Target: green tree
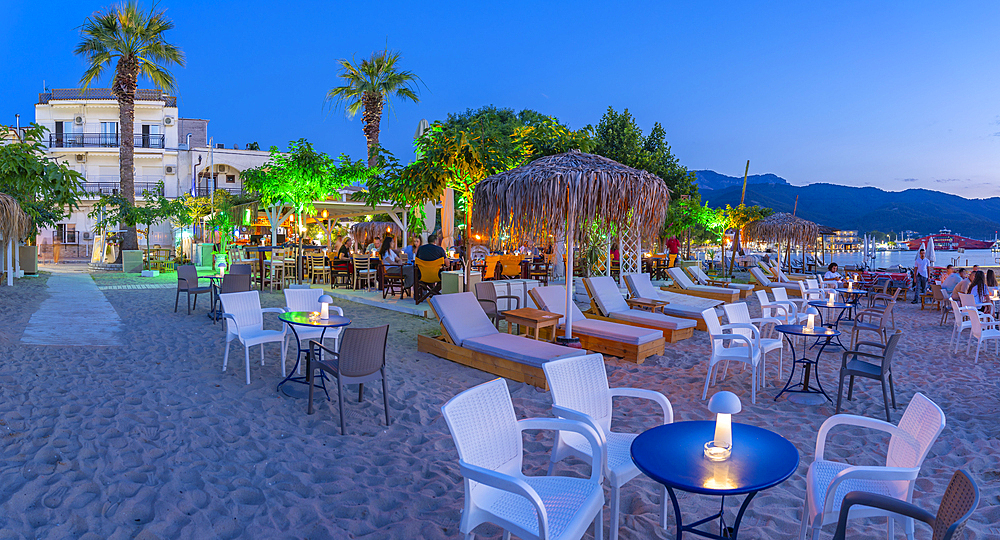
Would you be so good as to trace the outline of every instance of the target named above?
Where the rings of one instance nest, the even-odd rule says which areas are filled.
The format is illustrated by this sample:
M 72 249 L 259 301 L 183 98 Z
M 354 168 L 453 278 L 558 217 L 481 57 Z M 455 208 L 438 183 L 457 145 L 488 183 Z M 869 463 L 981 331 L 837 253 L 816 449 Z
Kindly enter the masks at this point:
M 165 33 L 175 27 L 162 10 L 151 9 L 145 12 L 135 1 L 130 0 L 123 4 L 98 12 L 86 19 L 81 28 L 81 40 L 74 52 L 84 58 L 88 66 L 81 79 L 82 88 L 87 88 L 115 62 L 115 69 L 111 89 L 119 105 L 120 139 L 120 187 L 127 200 L 135 207 L 134 176 L 134 152 L 133 143 L 135 94 L 140 76 L 145 77 L 157 88 L 169 92 L 175 88 L 175 79 L 167 67 L 173 64 L 184 66 L 184 54 L 179 48 L 165 40 Z M 134 226 L 126 226 L 122 250 L 139 248 Z
M 768 216 L 772 214 L 773 210 L 769 208 L 757 206 L 747 206 L 743 204 L 733 207 L 727 204 L 724 213 L 726 228 L 735 230 L 732 252 L 732 257 L 728 273 L 732 274 L 735 262 L 735 257 L 738 251 L 742 251 L 741 240 L 744 227 L 751 222 Z
M 648 136 L 644 136 L 628 109 L 619 114 L 610 106 L 595 129 L 593 128 L 594 146 L 593 153 L 609 158 L 631 167 L 645 170 L 662 178 L 676 199 L 685 196 L 694 197 L 697 193 L 694 173 L 689 171 L 678 162 L 666 140 L 666 131 L 659 122 L 655 123 Z
M 164 184 L 161 180 L 157 185 L 156 193 L 152 193 L 147 190 L 143 191 L 144 204 L 140 206 L 132 204 L 121 191 L 102 195 L 96 203 L 88 216 L 96 220 L 95 231 L 104 231 L 109 227 L 123 225 L 134 228 L 140 225 L 144 225 L 146 240 L 146 251 L 150 249 L 150 232 L 152 225 L 174 219 L 187 212 L 183 199 L 169 199 L 163 195 Z
M 367 142 L 369 167 L 376 167 L 378 158 L 380 126 L 383 109 L 391 110 L 391 97 L 419 103 L 417 92 L 417 83 L 421 82 L 418 76 L 409 71 L 398 69 L 397 64 L 401 58 L 400 52 L 385 50 L 372 53 L 371 57 L 360 61 L 343 59 L 338 60 L 341 69 L 339 75 L 344 84 L 328 91 L 326 100 L 344 107 L 349 117 L 353 117 L 363 108 L 363 131 Z
M 64 162 L 46 157 L 46 148 L 42 142 L 47 128 L 33 123 L 14 139 L 5 144 L 0 144 L 0 191 L 14 197 L 25 212 L 31 217 L 35 229 L 52 226 L 75 209 L 84 193 L 82 175 L 72 169 Z M 15 127 L 0 125 L 0 131 L 16 133 Z

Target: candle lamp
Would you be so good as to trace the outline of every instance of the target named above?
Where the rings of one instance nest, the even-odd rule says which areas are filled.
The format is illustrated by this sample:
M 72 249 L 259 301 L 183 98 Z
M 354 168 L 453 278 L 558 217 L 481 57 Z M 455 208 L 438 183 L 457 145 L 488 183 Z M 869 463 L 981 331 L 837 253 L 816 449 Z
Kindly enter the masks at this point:
M 828 305 L 834 305 L 835 301 L 833 292 L 828 295 Z
M 717 415 L 716 420 L 716 426 L 713 440 L 706 443 L 704 447 L 704 455 L 711 461 L 724 461 L 730 457 L 732 448 L 732 434 L 731 415 L 741 412 L 741 403 L 737 395 L 727 391 L 722 391 L 713 395 L 709 403 L 709 410 Z
M 815 315 L 810 313 L 809 315 L 808 313 L 807 319 L 806 330 L 813 330 L 815 326 Z
M 329 320 L 329 306 L 333 299 L 330 295 L 324 294 L 318 298 L 321 305 L 320 316 L 318 317 L 322 320 Z

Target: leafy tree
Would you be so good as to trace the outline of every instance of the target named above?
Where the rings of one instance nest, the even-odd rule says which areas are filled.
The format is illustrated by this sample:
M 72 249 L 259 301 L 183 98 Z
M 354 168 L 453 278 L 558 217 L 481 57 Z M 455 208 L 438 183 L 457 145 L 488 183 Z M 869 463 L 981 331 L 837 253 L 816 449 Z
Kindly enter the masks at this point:
M 83 56 L 88 66 L 80 81 L 85 89 L 115 61 L 112 92 L 118 102 L 120 127 L 120 186 L 126 200 L 135 207 L 134 178 L 134 152 L 133 143 L 135 95 L 139 77 L 143 76 L 159 89 L 169 92 L 175 88 L 175 79 L 166 67 L 172 64 L 183 66 L 185 61 L 183 52 L 176 46 L 165 41 L 165 33 L 175 26 L 166 16 L 164 10 L 157 11 L 155 6 L 148 11 L 143 11 L 135 1 L 129 0 L 124 4 L 98 12 L 86 19 L 81 28 L 82 39 L 75 49 L 75 54 Z M 138 242 L 134 226 L 126 226 L 122 250 L 138 249 Z
M 690 258 L 692 241 L 718 240 L 724 230 L 724 218 L 721 211 L 710 208 L 706 205 L 701 205 L 700 194 L 693 197 L 683 197 L 679 199 L 672 200 L 668 208 L 668 214 L 660 233 L 660 241 L 664 243 L 671 236 L 677 236 L 685 239 L 687 250 L 686 257 Z
M 772 214 L 773 210 L 769 208 L 757 206 L 747 206 L 743 204 L 733 207 L 727 204 L 726 208 L 724 212 L 726 227 L 735 230 L 735 234 L 733 244 L 733 256 L 730 265 L 729 272 L 732 274 L 735 262 L 735 257 L 736 253 L 742 251 L 741 243 L 742 233 L 745 226 L 752 221 L 766 217 Z
M 84 193 L 82 175 L 69 167 L 66 163 L 47 157 L 43 141 L 46 128 L 34 123 L 24 130 L 19 138 L 6 144 L 0 144 L 0 191 L 13 197 L 31 218 L 35 229 L 53 226 L 77 206 Z M 0 131 L 16 132 L 14 127 L 0 126 Z
M 156 195 L 144 189 L 143 196 L 146 202 L 141 206 L 133 205 L 121 191 L 103 195 L 95 204 L 88 216 L 92 219 L 96 219 L 95 230 L 102 231 L 119 224 L 134 228 L 139 225 L 143 225 L 145 229 L 146 243 L 146 251 L 150 249 L 150 230 L 152 225 L 177 218 L 187 211 L 182 199 L 169 199 L 162 195 L 164 186 L 161 180 L 157 185 Z
M 594 153 L 612 159 L 630 167 L 645 170 L 658 176 L 664 180 L 674 197 L 693 196 L 697 194 L 694 174 L 679 164 L 666 140 L 666 132 L 659 122 L 655 123 L 648 136 L 644 136 L 628 109 L 619 114 L 610 106 L 595 129 L 594 127 Z
M 341 69 L 339 75 L 344 84 L 328 91 L 326 100 L 344 106 L 348 115 L 353 118 L 363 108 L 364 133 L 367 141 L 369 167 L 376 167 L 378 158 L 380 124 L 383 108 L 391 109 L 390 97 L 419 103 L 417 92 L 417 83 L 421 81 L 414 73 L 396 68 L 401 56 L 397 51 L 384 50 L 372 53 L 371 57 L 360 61 L 343 59 L 338 60 Z

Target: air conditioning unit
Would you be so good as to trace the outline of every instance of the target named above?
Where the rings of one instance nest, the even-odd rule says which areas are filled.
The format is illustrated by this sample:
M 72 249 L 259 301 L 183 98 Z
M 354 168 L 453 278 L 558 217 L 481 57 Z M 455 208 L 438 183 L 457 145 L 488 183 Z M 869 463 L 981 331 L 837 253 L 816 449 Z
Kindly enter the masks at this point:
M 173 117 L 168 116 L 163 118 L 163 124 L 166 126 L 170 126 L 174 124 L 175 120 Z
M 86 163 L 87 159 L 86 154 L 76 154 L 75 157 L 77 163 Z
M 91 240 L 91 234 L 93 234 L 89 231 L 84 231 L 82 234 L 82 238 L 84 241 L 88 241 Z
M 169 175 L 176 174 L 176 167 L 172 165 L 168 165 L 166 166 L 165 167 L 165 174 Z
M 225 165 L 217 165 L 217 172 L 222 173 L 228 172 L 227 171 L 227 166 Z
M 82 115 L 76 115 L 74 119 L 74 124 L 77 125 L 83 125 L 85 122 L 85 117 Z

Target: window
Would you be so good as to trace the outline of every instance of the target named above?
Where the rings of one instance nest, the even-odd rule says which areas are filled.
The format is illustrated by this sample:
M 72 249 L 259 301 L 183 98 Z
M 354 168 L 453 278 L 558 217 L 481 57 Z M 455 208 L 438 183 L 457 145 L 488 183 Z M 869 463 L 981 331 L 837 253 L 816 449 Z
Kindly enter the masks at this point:
M 118 136 L 119 132 L 118 126 L 119 126 L 118 122 L 101 122 L 101 126 L 100 145 L 104 147 L 115 147 L 119 146 Z
M 163 148 L 163 138 L 161 134 L 161 126 L 158 124 L 142 124 L 142 142 L 141 146 L 145 148 Z
M 226 183 L 233 184 L 235 184 L 236 180 L 236 176 L 234 175 L 227 175 L 226 178 Z

